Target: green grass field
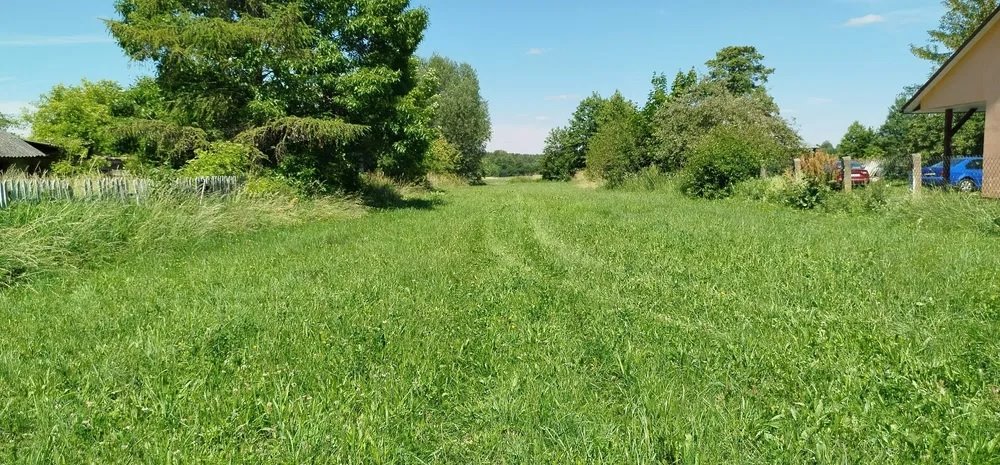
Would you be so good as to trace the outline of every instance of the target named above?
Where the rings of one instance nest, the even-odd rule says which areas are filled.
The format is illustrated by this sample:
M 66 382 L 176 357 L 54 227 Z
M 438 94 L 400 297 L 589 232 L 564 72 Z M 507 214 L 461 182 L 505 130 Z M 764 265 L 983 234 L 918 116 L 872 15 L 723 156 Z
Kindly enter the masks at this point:
M 670 192 L 615 192 L 542 182 L 455 189 L 404 208 L 226 236 L 123 258 L 109 265 L 57 272 L 0 293 L 0 463 L 1000 463 L 1000 238 L 984 218 L 955 224 L 922 214 L 840 215 L 800 212 L 761 203 L 691 201 Z M 976 207 L 1000 215 L 1000 207 L 984 203 Z

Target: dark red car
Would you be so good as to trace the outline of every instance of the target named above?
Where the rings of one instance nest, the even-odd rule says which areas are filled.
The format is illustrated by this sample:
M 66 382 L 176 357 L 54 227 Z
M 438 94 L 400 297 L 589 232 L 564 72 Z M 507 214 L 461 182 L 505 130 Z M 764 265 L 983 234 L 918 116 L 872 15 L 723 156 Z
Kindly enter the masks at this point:
M 871 181 L 871 177 L 869 171 L 859 162 L 852 161 L 851 177 L 853 185 L 858 186 L 867 186 Z M 843 185 L 843 178 L 844 170 L 842 161 L 838 161 L 836 168 L 836 181 L 838 185 Z

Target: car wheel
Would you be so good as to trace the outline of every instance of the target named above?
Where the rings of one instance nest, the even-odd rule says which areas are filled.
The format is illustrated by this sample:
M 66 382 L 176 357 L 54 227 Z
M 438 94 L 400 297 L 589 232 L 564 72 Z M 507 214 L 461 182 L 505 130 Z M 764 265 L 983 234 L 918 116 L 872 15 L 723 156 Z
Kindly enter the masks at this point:
M 957 185 L 958 189 L 962 192 L 966 192 L 967 193 L 976 191 L 976 185 L 974 181 L 967 178 L 960 181 Z

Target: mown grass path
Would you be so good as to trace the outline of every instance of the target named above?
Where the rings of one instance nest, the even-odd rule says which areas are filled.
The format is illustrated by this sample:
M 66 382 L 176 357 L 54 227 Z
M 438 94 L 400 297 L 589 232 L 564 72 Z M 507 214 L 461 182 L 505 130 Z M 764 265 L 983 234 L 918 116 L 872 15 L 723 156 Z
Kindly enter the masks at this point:
M 171 253 L 128 258 L 114 268 L 56 276 L 0 295 L 0 462 L 30 463 L 901 463 L 1000 463 L 1000 241 L 977 230 L 951 231 L 896 219 L 811 214 L 751 204 L 691 201 L 668 193 L 606 192 L 550 183 L 456 189 L 431 209 L 398 210 L 220 240 Z

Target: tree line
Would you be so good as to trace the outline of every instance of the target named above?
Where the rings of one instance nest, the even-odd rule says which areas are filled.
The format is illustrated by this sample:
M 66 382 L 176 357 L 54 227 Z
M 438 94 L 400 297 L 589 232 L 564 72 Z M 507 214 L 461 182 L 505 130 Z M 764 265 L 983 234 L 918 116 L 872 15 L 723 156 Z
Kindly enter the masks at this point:
M 617 92 L 609 97 L 593 94 L 580 103 L 567 126 L 553 129 L 545 144 L 542 175 L 549 180 L 568 180 L 584 169 L 589 176 L 601 178 L 613 186 L 644 170 L 685 173 L 688 191 L 696 195 L 711 196 L 724 195 L 732 185 L 759 172 L 761 166 L 776 167 L 802 148 L 801 139 L 787 121 L 766 89 L 766 84 L 775 70 L 764 65 L 765 57 L 753 46 L 733 46 L 724 48 L 706 63 L 708 73 L 700 74 L 693 69 L 678 72 L 671 83 L 662 73 L 654 75 L 647 101 L 641 107 Z
M 775 70 L 764 65 L 764 56 L 753 46 L 728 46 L 706 63 L 707 72 L 701 75 L 694 69 L 678 72 L 671 84 L 662 73 L 653 76 L 652 88 L 644 105 L 640 106 L 616 92 L 608 98 L 595 93 L 581 102 L 566 126 L 552 130 L 545 143 L 542 173 L 547 180 L 567 180 L 582 172 L 605 181 L 613 187 L 646 170 L 681 174 L 684 189 L 691 194 L 710 197 L 726 195 L 736 183 L 754 176 L 761 169 L 780 169 L 796 154 L 806 150 L 798 134 L 781 115 L 765 86 Z M 905 176 L 908 172 L 910 155 L 917 152 L 939 157 L 943 151 L 944 115 L 904 115 L 901 108 L 920 88 L 910 85 L 896 99 L 883 125 L 875 130 L 854 122 L 838 147 L 827 141 L 818 147 L 829 153 L 884 161 L 888 176 Z M 912 53 L 939 66 L 958 49 L 997 8 L 998 0 L 943 0 L 947 12 L 925 46 L 911 46 Z M 955 137 L 956 150 L 961 153 L 982 154 L 985 117 L 980 113 Z
M 511 153 L 501 150 L 497 150 L 486 154 L 483 160 L 483 175 L 489 177 L 507 177 L 530 176 L 541 174 L 541 169 L 542 155 Z
M 55 87 L 41 98 L 36 112 L 26 116 L 34 138 L 62 146 L 68 157 L 58 166 L 68 171 L 94 168 L 108 157 L 127 157 L 130 169 L 138 171 L 214 171 L 200 174 L 252 174 L 279 177 L 302 189 L 319 192 L 358 189 L 362 173 L 377 172 L 405 181 L 419 180 L 430 170 L 476 179 L 482 174 L 482 160 L 491 131 L 487 103 L 481 96 L 478 77 L 472 66 L 435 55 L 425 60 L 414 56 L 429 22 L 427 10 L 411 7 L 409 0 L 261 0 L 247 3 L 222 0 L 117 0 L 117 18 L 105 21 L 113 37 L 131 60 L 151 64 L 155 73 L 127 87 L 107 81 Z

